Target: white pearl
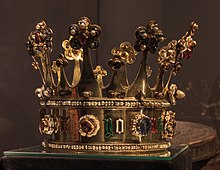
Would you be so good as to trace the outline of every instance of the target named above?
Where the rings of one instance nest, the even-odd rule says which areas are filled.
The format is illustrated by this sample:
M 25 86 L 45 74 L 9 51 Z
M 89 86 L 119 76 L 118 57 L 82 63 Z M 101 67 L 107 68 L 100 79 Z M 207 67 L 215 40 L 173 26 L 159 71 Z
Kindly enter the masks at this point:
M 185 97 L 185 93 L 183 91 L 179 90 L 177 90 L 176 94 L 176 98 L 179 99 L 184 98 Z
M 95 36 L 96 35 L 96 31 L 94 30 L 92 30 L 91 33 L 92 36 Z
M 146 49 L 146 45 L 141 45 L 141 48 L 140 46 L 141 51 L 144 51 Z
M 76 33 L 76 32 L 73 28 L 70 33 L 72 34 L 70 35 L 75 35 Z

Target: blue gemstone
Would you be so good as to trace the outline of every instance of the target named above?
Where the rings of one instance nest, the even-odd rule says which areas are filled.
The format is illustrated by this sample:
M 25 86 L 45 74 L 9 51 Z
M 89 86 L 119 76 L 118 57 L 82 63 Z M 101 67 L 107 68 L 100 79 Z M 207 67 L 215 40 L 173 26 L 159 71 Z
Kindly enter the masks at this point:
M 139 131 L 141 135 L 147 135 L 150 130 L 152 126 L 151 120 L 149 118 L 145 117 L 145 118 L 140 119 L 138 124 L 139 126 Z

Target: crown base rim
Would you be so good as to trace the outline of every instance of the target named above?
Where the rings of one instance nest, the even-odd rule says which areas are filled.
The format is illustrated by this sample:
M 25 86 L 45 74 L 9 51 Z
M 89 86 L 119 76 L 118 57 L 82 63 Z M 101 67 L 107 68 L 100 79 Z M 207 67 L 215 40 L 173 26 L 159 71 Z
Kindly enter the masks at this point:
M 120 109 L 139 108 L 137 109 L 144 108 L 148 108 L 152 109 L 153 108 L 157 109 L 166 108 L 170 108 L 170 104 L 167 100 L 163 100 L 148 98 L 142 100 L 138 100 L 134 98 L 119 99 L 111 98 L 113 99 L 105 98 L 107 99 L 99 98 L 94 98 L 84 99 L 86 98 L 78 99 L 64 99 L 50 98 L 52 99 L 45 100 L 41 100 L 40 103 L 41 106 L 54 107 L 70 107 L 87 109 L 92 108 L 96 108 L 100 109 L 101 108 L 106 109 L 104 108 L 109 109 L 113 108 L 116 109 Z
M 154 152 L 158 152 L 167 150 L 171 145 L 171 143 L 169 142 L 151 143 L 68 143 L 48 142 L 43 142 L 42 145 L 46 148 L 63 150 L 73 152 L 107 152 L 112 153 L 110 152 L 117 153 L 134 153 L 138 152 L 139 153 Z

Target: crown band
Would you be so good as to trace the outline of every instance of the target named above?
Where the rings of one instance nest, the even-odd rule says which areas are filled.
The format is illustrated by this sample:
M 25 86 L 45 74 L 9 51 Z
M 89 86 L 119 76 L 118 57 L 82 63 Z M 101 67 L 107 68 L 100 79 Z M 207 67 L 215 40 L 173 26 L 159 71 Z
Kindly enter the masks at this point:
M 96 108 L 101 109 L 99 108 L 104 108 L 109 109 L 107 108 L 116 109 L 132 109 L 138 108 L 153 109 L 168 108 L 170 107 L 170 103 L 165 100 L 152 100 L 152 99 L 140 101 L 134 100 L 130 99 L 132 100 L 125 99 L 127 100 L 113 99 L 105 99 L 101 98 L 103 99 L 93 99 L 87 100 L 83 99 L 69 100 L 55 100 L 41 101 L 40 104 L 42 106 L 46 106 L 50 107 L 55 106 L 64 106 L 69 107 L 67 106 L 73 107 L 77 109 L 84 108 Z

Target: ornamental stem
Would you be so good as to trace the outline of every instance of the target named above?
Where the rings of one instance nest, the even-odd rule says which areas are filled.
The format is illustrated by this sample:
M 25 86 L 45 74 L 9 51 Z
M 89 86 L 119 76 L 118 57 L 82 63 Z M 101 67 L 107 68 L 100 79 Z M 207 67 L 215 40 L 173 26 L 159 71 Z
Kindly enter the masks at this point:
M 101 88 L 100 88 L 93 72 L 92 62 L 91 59 L 90 52 L 88 48 L 89 47 L 83 47 L 83 69 L 81 77 L 81 79 L 78 84 L 78 90 L 79 96 L 82 96 L 82 92 L 92 92 L 92 96 L 95 97 L 102 97 L 102 93 Z
M 152 92 L 149 86 L 148 81 L 148 77 L 146 72 L 147 64 L 147 51 L 144 51 L 143 54 L 143 59 L 142 59 L 140 67 L 137 75 L 129 90 L 128 91 L 128 95 L 126 96 L 131 97 L 133 97 L 139 95 L 142 91 L 142 93 L 144 96 L 145 97 L 152 97 Z
M 160 68 L 159 67 L 158 73 L 156 79 L 156 83 L 153 89 L 155 93 L 156 92 L 162 92 L 162 91 L 164 88 L 164 70 Z
M 72 86 L 74 87 L 78 84 L 81 77 L 80 62 L 79 60 L 75 60 L 74 70 L 73 73 L 73 77 Z

